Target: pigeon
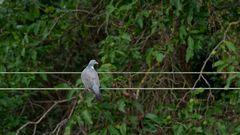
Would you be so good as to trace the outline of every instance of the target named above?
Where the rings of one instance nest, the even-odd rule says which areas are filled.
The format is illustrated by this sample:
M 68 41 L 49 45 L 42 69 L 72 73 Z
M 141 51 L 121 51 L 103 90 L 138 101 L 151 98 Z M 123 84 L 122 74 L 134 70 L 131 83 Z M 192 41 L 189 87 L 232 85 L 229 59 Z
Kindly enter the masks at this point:
M 100 88 L 99 78 L 97 73 L 94 68 L 94 65 L 99 63 L 95 60 L 91 60 L 88 64 L 88 66 L 82 71 L 81 76 L 82 81 L 86 89 L 92 91 L 95 95 L 97 100 L 100 100 L 101 98 L 100 90 L 99 86 Z

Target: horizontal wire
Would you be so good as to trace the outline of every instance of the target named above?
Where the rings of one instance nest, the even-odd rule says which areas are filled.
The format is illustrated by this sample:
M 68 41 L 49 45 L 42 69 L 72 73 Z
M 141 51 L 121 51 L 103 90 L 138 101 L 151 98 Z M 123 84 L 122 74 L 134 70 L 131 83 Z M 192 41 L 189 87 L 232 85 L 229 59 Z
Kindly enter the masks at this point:
M 234 88 L 230 87 L 232 88 L 102 88 L 100 89 L 111 90 L 189 90 L 198 89 L 213 90 L 240 90 L 240 88 Z M 86 88 L 0 88 L 0 90 L 6 91 L 9 90 L 82 90 Z
M 100 74 L 240 74 L 240 72 L 97 72 Z M 0 74 L 80 74 L 83 72 L 0 72 Z

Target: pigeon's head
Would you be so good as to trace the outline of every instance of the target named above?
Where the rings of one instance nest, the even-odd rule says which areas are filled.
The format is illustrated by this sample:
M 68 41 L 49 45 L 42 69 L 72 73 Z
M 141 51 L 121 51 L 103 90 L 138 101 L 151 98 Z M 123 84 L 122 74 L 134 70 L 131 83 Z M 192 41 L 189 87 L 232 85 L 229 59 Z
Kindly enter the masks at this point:
M 88 65 L 88 66 L 92 67 L 96 64 L 97 64 L 99 63 L 95 60 L 91 60 Z

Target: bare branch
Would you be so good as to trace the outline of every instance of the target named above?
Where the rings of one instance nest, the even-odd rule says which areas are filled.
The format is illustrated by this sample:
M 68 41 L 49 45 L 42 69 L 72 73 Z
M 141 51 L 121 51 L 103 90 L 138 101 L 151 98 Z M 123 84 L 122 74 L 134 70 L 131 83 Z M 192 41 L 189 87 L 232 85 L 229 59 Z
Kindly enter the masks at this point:
M 20 131 L 24 128 L 29 125 L 34 125 L 35 126 L 34 129 L 34 135 L 36 131 L 35 132 L 36 128 L 36 125 L 40 123 L 46 116 L 57 104 L 67 102 L 73 99 L 74 98 L 70 99 L 66 99 L 53 102 L 55 103 L 40 117 L 37 121 L 34 122 L 30 121 L 21 126 L 16 132 L 16 135 L 19 135 Z
M 66 117 L 65 119 L 58 123 L 54 130 L 52 131 L 53 135 L 57 130 L 57 134 L 56 132 L 57 135 L 59 131 L 62 126 L 67 123 L 68 119 Z
M 196 86 L 197 84 L 203 76 L 203 72 L 207 63 L 212 56 L 220 46 L 226 39 L 227 34 L 229 30 L 232 25 L 236 25 L 236 24 L 240 23 L 240 21 L 236 21 L 238 22 L 233 22 L 229 23 L 229 24 L 224 33 L 223 38 L 214 48 L 208 56 L 206 60 L 204 62 L 202 67 L 200 71 L 200 73 L 192 88 L 192 91 Z
M 75 96 L 74 99 L 74 101 L 70 111 L 68 117 L 64 119 L 60 122 L 59 122 L 55 128 L 52 132 L 54 134 L 56 131 L 56 135 L 58 135 L 62 126 L 66 124 L 72 115 L 75 108 L 76 108 L 77 100 L 77 96 Z

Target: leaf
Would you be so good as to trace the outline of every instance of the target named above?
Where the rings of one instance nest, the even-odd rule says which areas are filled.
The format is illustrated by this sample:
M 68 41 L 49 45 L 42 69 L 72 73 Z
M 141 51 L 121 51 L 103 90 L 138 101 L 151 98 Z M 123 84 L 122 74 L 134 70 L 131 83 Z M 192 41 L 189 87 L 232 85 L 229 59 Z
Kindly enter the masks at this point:
M 131 9 L 133 5 L 134 4 L 127 4 L 129 5 L 124 5 L 118 8 L 119 11 L 127 11 Z
M 182 9 L 182 5 L 181 0 L 175 0 L 176 2 L 176 4 L 177 10 L 181 11 Z
M 151 34 L 153 34 L 156 30 L 158 25 L 158 21 L 154 20 L 152 23 L 151 28 Z
M 193 93 L 195 95 L 197 95 L 204 92 L 204 89 L 202 88 L 198 88 L 194 90 Z
M 121 36 L 122 39 L 129 41 L 131 41 L 130 35 L 127 33 L 123 33 Z
M 145 117 L 146 118 L 147 118 L 159 124 L 160 124 L 159 117 L 156 115 L 151 113 L 147 113 Z
M 142 16 L 147 17 L 149 17 L 150 13 L 149 14 L 149 10 L 145 10 L 141 12 Z
M 106 128 L 102 130 L 101 135 L 107 135 L 107 129 Z
M 2 65 L 0 65 L 0 72 L 6 72 L 6 68 Z
M 76 123 L 83 125 L 84 123 L 83 119 L 80 117 L 77 116 L 79 115 L 73 115 L 73 120 L 76 120 Z
M 188 42 L 188 45 L 186 53 L 186 62 L 187 62 L 193 57 L 194 53 L 194 41 L 190 35 L 188 38 L 187 44 Z
M 118 108 L 119 111 L 124 112 L 125 112 L 125 108 L 126 104 L 125 104 L 124 100 L 121 100 L 117 102 Z
M 82 85 L 82 81 L 80 77 L 79 80 L 78 78 L 75 84 L 76 87 L 77 85 L 77 87 Z
M 237 78 L 237 75 L 231 75 L 227 78 L 225 88 L 229 88 L 232 83 L 234 80 L 235 79 Z
M 37 59 L 37 51 L 33 51 L 31 57 L 33 61 L 36 61 Z
M 218 122 L 214 125 L 218 128 L 219 132 L 219 134 L 227 135 L 228 134 L 226 128 L 225 123 Z
M 218 61 L 213 64 L 213 67 L 217 67 L 221 65 L 225 64 L 225 62 L 221 60 Z
M 122 51 L 118 50 L 115 50 L 115 52 L 121 55 L 122 55 L 122 57 L 127 55 Z
M 21 52 L 21 56 L 25 56 L 25 48 L 23 48 Z
M 158 62 L 162 62 L 165 56 L 163 56 L 165 55 L 160 52 L 156 52 L 155 55 L 156 59 Z
M 97 131 L 90 133 L 90 135 L 98 135 Z
M 86 97 L 84 102 L 86 103 L 87 107 L 92 107 L 94 105 L 92 103 L 95 98 L 95 95 L 94 97 L 92 93 L 91 96 L 88 96 Z
M 116 8 L 112 5 L 112 1 L 108 6 L 107 4 L 106 11 L 107 16 L 108 15 L 112 14 L 112 11 L 113 13 Z
M 81 115 L 87 124 L 91 124 L 92 126 L 93 122 L 90 114 L 87 110 L 84 110 L 81 114 Z
M 61 83 L 57 85 L 53 88 L 68 88 L 70 86 L 66 83 Z
M 236 52 L 236 48 L 234 44 L 232 42 L 228 41 L 224 41 L 224 42 L 229 50 L 234 51 L 232 52 Z
M 192 30 L 188 32 L 191 34 L 198 34 L 202 31 L 198 30 Z
M 143 17 L 141 16 L 137 18 L 137 23 L 141 29 L 142 27 L 143 29 Z
M 68 126 L 64 129 L 64 135 L 70 135 L 71 133 L 71 128 L 72 127 Z
M 24 34 L 23 44 L 28 43 L 29 43 L 29 39 L 28 34 Z
M 40 27 L 40 25 L 41 21 L 38 21 L 38 22 L 34 24 L 34 34 L 37 35 L 39 31 Z
M 135 102 L 133 103 L 136 109 L 142 113 L 144 113 L 143 106 L 143 105 L 137 102 Z
M 217 68 L 217 71 L 221 71 L 229 65 L 226 61 L 225 61 L 220 60 L 216 62 L 213 64 L 214 65 L 212 66 Z
M 80 91 L 76 90 L 70 90 L 69 92 L 68 90 L 67 99 L 70 99 Z
M 181 2 L 181 0 L 175 0 L 174 3 L 175 7 L 177 8 L 176 13 L 177 17 L 178 16 L 180 15 L 180 11 L 182 11 L 183 7 L 182 9 L 183 6 Z
M 106 64 L 102 64 L 100 68 L 97 70 L 103 72 L 107 72 L 111 71 L 116 70 L 116 66 L 113 66 L 115 65 L 108 63 L 104 63 Z
M 153 48 L 151 48 L 147 50 L 146 55 L 146 63 L 150 66 L 151 65 L 152 57 Z
M 240 80 L 237 80 L 236 84 L 238 88 L 239 86 L 240 88 Z M 238 75 L 238 77 L 239 77 L 239 76 Z
M 156 115 L 151 113 L 147 113 L 145 117 L 149 119 L 153 120 L 157 119 L 157 116 Z
M 55 8 L 52 6 L 48 6 L 45 10 L 45 12 L 50 13 L 54 12 Z
M 187 17 L 187 21 L 190 26 L 191 24 L 193 17 L 194 16 L 190 15 Z
M 179 29 L 179 35 L 181 40 L 184 40 L 186 35 L 187 35 L 186 29 L 184 25 L 181 25 Z
M 126 127 L 126 124 L 124 122 L 119 128 L 120 132 L 122 135 L 126 135 L 126 129 L 127 131 Z
M 139 48 L 132 48 L 130 51 L 130 56 L 134 59 L 140 59 L 141 57 L 141 55 L 138 49 Z
M 40 77 L 45 81 L 49 80 L 47 79 L 47 75 L 45 74 L 40 74 Z
M 184 135 L 184 127 L 181 125 L 175 125 L 173 126 L 174 134 L 175 135 Z
M 110 134 L 111 135 L 120 135 L 119 131 L 114 127 L 113 126 L 109 126 L 108 129 L 108 130 Z
M 234 131 L 238 133 L 240 133 L 240 125 L 237 126 L 237 128 L 236 126 Z
M 2 4 L 4 1 L 5 0 L 0 0 L 0 4 Z

